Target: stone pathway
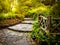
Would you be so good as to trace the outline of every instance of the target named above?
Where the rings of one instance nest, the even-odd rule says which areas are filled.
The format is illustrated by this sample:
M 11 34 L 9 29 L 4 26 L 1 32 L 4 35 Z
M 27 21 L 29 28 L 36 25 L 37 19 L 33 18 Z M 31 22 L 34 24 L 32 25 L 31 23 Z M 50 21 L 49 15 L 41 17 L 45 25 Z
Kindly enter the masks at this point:
M 36 45 L 36 44 L 32 39 L 30 35 L 30 34 L 32 30 L 32 24 L 17 24 L 17 25 L 9 27 L 8 28 L 10 29 L 1 29 L 0 32 L 0 45 Z M 30 20 L 31 21 L 30 17 L 28 20 L 29 21 Z M 19 32 L 21 31 L 26 31 L 24 32 Z M 26 18 L 26 20 L 27 20 L 27 19 Z M 15 30 L 17 31 L 14 31 Z M 27 31 L 29 32 L 26 32 Z
M 32 26 L 34 25 L 30 24 L 19 24 L 15 25 L 7 28 L 14 30 L 19 31 L 32 31 Z
M 36 43 L 31 39 L 30 34 L 30 33 L 25 32 L 27 33 L 23 32 L 18 32 L 6 29 L 2 29 L 4 30 L 0 30 L 0 45 L 36 45 Z
M 31 18 L 24 18 L 24 21 L 21 22 L 24 24 L 33 24 L 34 22 L 35 21 Z
M 30 24 L 34 23 L 34 21 L 22 21 L 23 24 Z
M 24 22 L 23 20 L 21 24 L 18 24 L 7 28 L 17 31 L 29 31 L 27 32 L 32 31 L 32 29 L 33 25 L 32 25 L 34 22 L 35 21 L 31 18 L 25 18 Z

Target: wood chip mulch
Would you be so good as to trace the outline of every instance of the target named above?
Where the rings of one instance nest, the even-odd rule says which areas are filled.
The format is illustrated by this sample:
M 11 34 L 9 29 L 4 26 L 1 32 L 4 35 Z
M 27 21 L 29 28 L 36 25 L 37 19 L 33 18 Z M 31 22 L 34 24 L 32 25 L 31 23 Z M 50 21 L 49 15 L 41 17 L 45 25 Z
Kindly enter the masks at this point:
M 21 20 L 17 18 L 15 19 L 9 19 L 1 21 L 0 22 L 0 28 L 10 26 L 20 23 L 21 23 Z

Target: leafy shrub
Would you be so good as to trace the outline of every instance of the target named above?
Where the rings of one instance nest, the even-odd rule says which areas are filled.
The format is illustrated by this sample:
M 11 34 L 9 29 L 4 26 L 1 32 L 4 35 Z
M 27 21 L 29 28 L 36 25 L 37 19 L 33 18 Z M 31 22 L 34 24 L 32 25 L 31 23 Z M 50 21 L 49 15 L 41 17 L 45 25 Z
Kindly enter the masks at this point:
M 20 18 L 21 21 L 24 21 L 24 17 L 22 15 Z
M 46 17 L 49 16 L 50 9 L 48 8 L 50 7 L 45 6 L 41 6 L 39 10 L 36 12 L 39 13 Z
M 50 12 L 49 6 L 44 6 L 46 5 L 42 6 L 36 8 L 29 11 L 31 13 L 39 13 L 43 15 L 44 16 L 49 16 L 49 12 Z
M 60 20 L 58 21 L 57 20 L 51 20 L 51 26 L 52 28 L 51 29 L 52 32 L 54 32 L 54 33 L 60 33 L 60 29 L 55 28 L 60 23 Z M 59 28 L 59 26 L 58 27 Z M 54 29 L 55 28 L 55 29 Z M 52 30 L 53 29 L 53 30 Z
M 50 12 L 51 17 L 54 18 L 60 18 L 60 0 L 57 0 L 57 3 L 52 6 Z M 60 23 L 60 21 L 54 20 L 51 21 L 52 29 L 56 26 L 57 26 L 58 23 Z M 60 30 L 60 29 L 56 29 L 52 31 L 56 32 L 54 33 L 59 32 L 60 32 L 59 30 Z
M 25 16 L 33 18 L 35 20 L 37 17 L 37 13 L 32 12 L 34 13 L 28 12 Z
M 50 15 L 54 18 L 59 18 L 60 16 L 60 0 L 53 6 L 52 7 L 50 13 Z
M 16 14 L 12 13 L 8 13 L 3 16 L 7 19 L 16 18 Z
M 29 17 L 33 17 L 33 13 L 27 12 L 28 13 L 24 16 Z
M 31 37 L 34 39 L 36 39 L 43 45 L 46 43 L 46 45 L 49 45 L 56 44 L 56 36 L 54 35 L 50 35 L 49 31 L 47 30 L 46 32 L 41 29 L 39 24 L 37 23 L 39 22 L 35 22 L 33 25 L 33 30 L 31 34 Z
M 0 16 L 0 20 L 4 20 L 4 17 L 2 13 Z
M 6 14 L 1 14 L 0 16 L 0 20 L 10 19 L 15 18 L 16 18 L 16 14 L 12 13 L 8 13 Z
M 50 8 L 49 10 L 50 6 L 40 5 L 42 6 L 40 6 L 28 11 L 26 15 L 28 17 L 33 17 L 35 20 L 37 18 L 38 14 L 41 14 L 46 17 L 49 16 Z

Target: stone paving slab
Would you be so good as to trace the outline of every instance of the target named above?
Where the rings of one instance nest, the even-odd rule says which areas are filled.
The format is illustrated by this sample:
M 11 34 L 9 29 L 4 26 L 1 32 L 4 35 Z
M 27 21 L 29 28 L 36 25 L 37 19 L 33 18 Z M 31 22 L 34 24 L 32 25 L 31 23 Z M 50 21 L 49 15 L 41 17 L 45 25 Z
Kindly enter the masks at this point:
M 29 21 L 34 20 L 31 18 L 24 18 L 24 20 Z
M 18 24 L 13 26 L 14 26 L 8 27 L 8 29 L 2 29 L 2 30 L 0 30 L 0 45 L 36 45 L 36 43 L 32 39 L 30 35 L 31 32 L 20 32 L 20 31 L 32 31 L 32 27 L 34 26 L 32 24 L 28 24 L 28 23 L 31 23 L 35 21 L 31 21 L 29 18 L 28 20 L 30 20 L 30 21 L 25 21 L 24 23 L 27 23 L 27 24 Z M 13 31 L 13 30 L 16 30 L 16 31 Z M 27 20 L 27 19 L 26 19 Z M 17 32 L 16 32 L 17 31 Z M 18 31 L 19 31 L 19 32 Z
M 33 24 L 35 22 L 31 20 L 32 21 L 22 21 L 22 23 L 29 24 Z
M 1 42 L 0 40 L 0 45 L 31 45 L 35 45 L 35 44 L 34 41 L 32 41 L 29 33 L 19 32 L 14 31 L 7 29 L 2 29 L 4 30 L 0 30 L 0 38 Z M 1 37 L 1 35 L 2 35 L 2 36 Z M 33 44 L 33 43 L 34 43 L 34 44 Z
M 32 29 L 33 25 L 31 24 L 19 24 L 15 25 L 7 28 L 14 30 L 19 31 L 32 31 Z

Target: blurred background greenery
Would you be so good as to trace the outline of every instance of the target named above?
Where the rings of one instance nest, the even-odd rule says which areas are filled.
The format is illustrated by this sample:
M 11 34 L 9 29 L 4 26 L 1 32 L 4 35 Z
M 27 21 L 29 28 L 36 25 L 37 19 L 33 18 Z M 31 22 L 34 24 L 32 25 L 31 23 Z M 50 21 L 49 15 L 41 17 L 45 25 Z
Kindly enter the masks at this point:
M 28 17 L 29 13 L 31 17 L 34 15 L 30 14 L 31 13 L 40 13 L 45 16 L 51 15 L 52 17 L 59 17 L 60 11 L 59 12 L 60 8 L 60 3 L 59 5 L 60 1 L 59 0 L 55 1 L 57 0 L 0 0 L 0 14 L 3 14 L 4 12 L 4 15 L 10 12 L 11 13 L 18 14 L 21 16 L 22 15 L 25 17 L 26 14 Z M 10 14 L 12 15 L 14 14 Z M 56 15 L 57 16 L 55 16 L 55 15 Z

